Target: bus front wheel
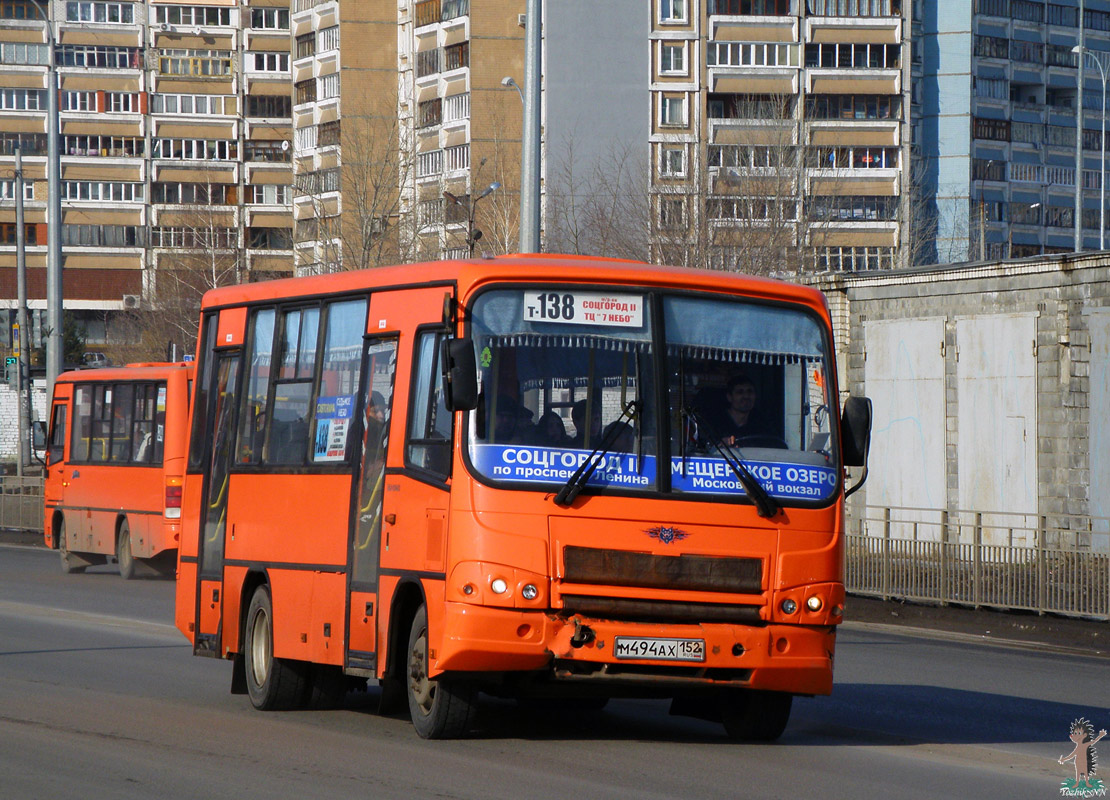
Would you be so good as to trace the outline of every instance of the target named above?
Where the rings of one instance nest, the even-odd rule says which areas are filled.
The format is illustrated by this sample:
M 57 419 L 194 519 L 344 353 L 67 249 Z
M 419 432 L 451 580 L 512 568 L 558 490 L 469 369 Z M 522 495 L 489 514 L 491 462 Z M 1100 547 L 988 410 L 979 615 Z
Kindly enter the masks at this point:
M 67 546 L 65 524 L 64 519 L 59 519 L 55 532 L 55 543 L 60 554 L 61 567 L 63 574 L 83 573 L 90 566 L 105 563 L 105 557 L 87 553 L 76 553 L 69 551 Z
M 306 665 L 300 662 L 273 657 L 273 611 L 271 594 L 268 586 L 263 584 L 255 590 L 248 609 L 245 628 L 244 661 L 248 694 L 253 706 L 260 710 L 283 710 L 298 707 L 305 693 Z
M 132 552 L 129 525 L 126 519 L 121 522 L 117 536 L 116 554 L 121 578 L 125 580 L 132 580 L 135 576 L 135 561 Z
M 787 693 L 757 690 L 741 690 L 728 695 L 722 705 L 722 720 L 728 736 L 735 740 L 760 741 L 768 742 L 776 740 L 782 735 L 788 722 L 792 705 L 792 695 Z
M 445 676 L 434 679 L 428 677 L 428 637 L 426 608 L 421 606 L 413 620 L 408 643 L 408 655 L 407 694 L 410 713 L 414 727 L 422 739 L 445 739 L 462 737 L 470 730 L 477 705 L 477 690 L 472 684 Z

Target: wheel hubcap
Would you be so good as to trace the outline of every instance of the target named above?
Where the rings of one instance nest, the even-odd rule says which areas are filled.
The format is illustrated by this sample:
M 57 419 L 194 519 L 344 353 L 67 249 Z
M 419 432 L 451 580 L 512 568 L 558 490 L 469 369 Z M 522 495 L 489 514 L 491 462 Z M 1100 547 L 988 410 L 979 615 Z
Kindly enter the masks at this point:
M 254 683 L 258 686 L 262 686 L 265 682 L 268 674 L 269 632 L 268 620 L 265 611 L 259 609 L 254 616 L 251 634 L 251 672 Z
M 418 706 L 426 713 L 430 710 L 434 697 L 434 682 L 428 679 L 426 667 L 426 655 L 427 647 L 426 634 L 422 633 L 414 644 L 410 657 L 410 691 Z

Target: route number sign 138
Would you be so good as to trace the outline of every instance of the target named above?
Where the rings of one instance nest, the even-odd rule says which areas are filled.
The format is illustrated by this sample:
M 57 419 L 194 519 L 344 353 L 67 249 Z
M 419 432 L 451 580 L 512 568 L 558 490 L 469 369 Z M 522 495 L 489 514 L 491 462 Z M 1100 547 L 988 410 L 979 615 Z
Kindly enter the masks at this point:
M 643 327 L 643 295 L 617 294 L 591 292 L 550 290 L 546 291 L 524 291 L 524 321 L 586 325 L 596 325 L 614 327 Z

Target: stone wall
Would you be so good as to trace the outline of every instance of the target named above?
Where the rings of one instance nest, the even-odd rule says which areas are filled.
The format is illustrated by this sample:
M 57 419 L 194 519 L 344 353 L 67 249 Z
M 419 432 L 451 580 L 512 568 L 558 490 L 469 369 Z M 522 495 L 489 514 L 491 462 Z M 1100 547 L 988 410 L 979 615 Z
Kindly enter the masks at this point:
M 1110 310 L 1110 253 L 1042 257 L 1038 259 L 869 274 L 836 275 L 814 281 L 828 296 L 836 329 L 836 342 L 846 379 L 840 386 L 854 394 L 868 394 L 866 332 L 878 321 L 943 320 L 943 343 L 937 343 L 943 358 L 943 438 L 947 510 L 1004 511 L 1018 509 L 1049 518 L 1081 515 L 1103 519 L 1110 514 L 1110 470 Z M 1028 343 L 1002 336 L 989 347 L 1009 348 L 1034 369 L 1027 380 L 1019 379 L 1020 367 L 1014 366 L 1012 392 L 1024 393 L 1025 408 L 1035 408 L 1035 425 L 1029 425 L 1029 435 L 1035 435 L 1035 465 L 1022 463 L 1016 442 L 1003 442 L 995 458 L 1006 482 L 1022 469 L 1034 478 L 1023 491 L 1011 487 L 998 508 L 975 509 L 967 505 L 976 487 L 960 480 L 960 469 L 984 454 L 968 451 L 978 431 L 997 423 L 989 407 L 969 416 L 970 398 L 960 396 L 976 377 L 966 373 L 976 354 L 968 353 L 970 322 L 984 330 L 1031 330 Z M 1092 524 L 1096 544 L 1110 544 L 1110 522 Z M 999 397 L 1013 400 L 1004 370 L 997 378 Z M 876 420 L 898 419 L 897 409 L 876 409 Z M 914 470 L 911 458 L 901 457 L 903 468 Z M 884 504 L 901 505 L 887 497 Z M 961 369 L 961 347 L 966 361 Z

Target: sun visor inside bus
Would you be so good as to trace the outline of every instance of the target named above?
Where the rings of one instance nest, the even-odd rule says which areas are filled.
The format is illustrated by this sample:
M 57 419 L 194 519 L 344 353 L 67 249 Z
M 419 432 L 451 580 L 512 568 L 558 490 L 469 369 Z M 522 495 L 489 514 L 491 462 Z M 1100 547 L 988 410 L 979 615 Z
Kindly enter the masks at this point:
M 244 306 L 239 308 L 223 309 L 219 312 L 218 331 L 216 348 L 240 346 L 244 343 L 244 335 L 247 310 Z

